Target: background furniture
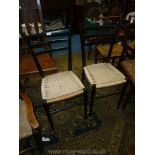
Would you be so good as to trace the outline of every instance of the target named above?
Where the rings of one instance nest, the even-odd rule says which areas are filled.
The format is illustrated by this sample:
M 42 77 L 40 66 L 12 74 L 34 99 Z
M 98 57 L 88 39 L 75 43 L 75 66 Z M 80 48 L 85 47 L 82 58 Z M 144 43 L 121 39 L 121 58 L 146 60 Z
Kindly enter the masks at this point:
M 47 23 L 53 20 L 55 20 L 59 18 L 60 18 L 65 26 L 66 28 L 68 25 L 72 25 L 72 19 L 74 2 L 73 0 L 62 0 L 64 1 L 60 0 L 41 0 L 41 3 L 43 15 L 44 21 Z
M 43 18 L 42 11 L 41 7 L 40 0 L 20 0 L 20 4 L 19 17 L 19 26 L 20 34 L 24 33 L 28 35 L 34 34 L 38 34 L 43 31 L 45 31 L 45 26 Z
M 36 63 L 33 56 L 30 52 L 29 49 L 25 43 L 23 39 L 24 38 L 20 38 L 19 53 L 19 73 L 20 79 L 23 79 L 37 76 L 39 75 L 39 71 L 37 67 Z M 38 52 L 38 60 L 41 65 L 43 71 L 46 75 L 50 74 L 55 73 L 57 72 L 57 68 L 54 62 L 53 57 L 49 54 L 48 53 L 40 54 Z
M 125 107 L 129 102 L 129 101 L 134 94 L 135 90 L 135 46 L 134 41 L 128 40 L 129 39 L 134 38 L 135 34 L 135 23 L 131 23 L 133 24 L 128 24 L 126 28 L 126 32 L 125 37 L 126 35 L 125 43 L 123 47 L 123 49 L 120 59 L 119 66 L 122 71 L 126 76 L 128 81 L 129 87 L 129 89 L 126 96 L 125 100 L 124 100 L 122 108 L 124 109 Z
M 25 34 L 29 36 L 36 34 L 38 34 L 46 30 L 45 27 L 46 29 L 44 22 L 42 12 L 40 1 L 41 0 L 20 0 L 19 20 L 20 21 L 19 24 L 20 35 L 19 40 L 19 73 L 20 79 L 32 77 L 38 75 L 39 73 L 38 69 L 35 63 L 34 59 L 27 46 L 24 40 L 23 39 L 23 35 Z M 47 54 L 39 54 L 38 59 L 42 66 L 43 72 L 46 72 L 44 73 L 49 74 L 57 72 L 57 68 L 52 57 L 52 55 L 50 55 L 46 53 Z M 45 35 L 44 37 L 40 38 L 43 40 L 45 40 L 47 39 Z M 33 42 L 39 41 L 34 39 Z
M 43 151 L 42 143 L 41 138 L 42 138 L 41 135 L 40 126 L 37 120 L 34 112 L 33 107 L 31 100 L 27 95 L 27 94 L 21 91 L 20 94 L 21 99 L 19 103 L 19 136 L 20 152 L 18 153 L 22 154 L 36 148 L 36 146 L 39 150 L 41 154 Z M 21 142 L 27 139 L 28 141 L 30 137 L 34 137 L 35 139 L 36 145 L 33 146 L 29 146 L 29 148 L 21 148 Z M 29 145 L 30 145 L 30 141 L 29 140 Z
M 119 23 L 118 29 L 117 29 L 115 34 L 114 35 L 114 43 L 112 47 L 112 51 L 110 57 L 111 60 L 112 58 L 112 63 L 114 66 L 115 59 L 120 57 L 123 49 L 123 46 L 120 44 L 122 44 L 119 39 L 120 39 L 120 34 L 119 30 L 120 32 L 120 27 L 121 17 L 119 16 L 109 16 L 111 17 L 106 17 L 102 19 L 106 21 L 103 22 L 110 21 L 114 21 Z M 103 62 L 106 57 L 107 57 L 111 43 L 108 42 L 110 41 L 106 42 L 103 44 L 101 44 L 97 45 L 97 49 L 96 58 L 97 58 L 99 53 L 100 57 L 101 55 Z M 97 61 L 97 59 L 95 60 Z

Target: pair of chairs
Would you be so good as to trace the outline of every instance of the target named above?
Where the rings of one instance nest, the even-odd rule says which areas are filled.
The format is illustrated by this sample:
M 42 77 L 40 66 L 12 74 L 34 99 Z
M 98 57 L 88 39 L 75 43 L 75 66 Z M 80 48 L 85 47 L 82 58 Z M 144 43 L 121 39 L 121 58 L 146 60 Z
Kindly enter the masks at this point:
M 38 35 L 26 36 L 24 34 L 24 39 L 27 44 L 36 64 L 40 74 L 42 78 L 41 86 L 42 102 L 44 108 L 52 129 L 54 130 L 51 114 L 68 109 L 69 108 L 79 105 L 84 105 L 84 114 L 87 119 L 87 114 L 88 96 L 90 95 L 89 105 L 90 104 L 89 114 L 91 117 L 94 104 L 95 97 L 97 93 L 97 90 L 106 89 L 117 86 L 121 86 L 123 87 L 122 91 L 116 92 L 110 95 L 121 93 L 119 103 L 120 103 L 125 92 L 126 84 L 126 77 L 117 69 L 109 63 L 113 45 L 115 41 L 116 33 L 118 27 L 118 23 L 107 23 L 102 26 L 99 29 L 96 33 L 92 35 L 88 29 L 82 29 L 81 36 L 82 62 L 83 66 L 82 81 L 86 80 L 89 86 L 91 94 L 87 95 L 87 90 L 83 84 L 80 80 L 72 71 L 72 60 L 71 43 L 71 39 L 70 28 L 66 29 L 42 33 Z M 40 64 L 38 60 L 38 55 L 42 55 L 46 53 L 50 54 L 57 51 L 64 49 L 68 49 L 68 71 L 60 72 L 53 74 L 49 75 L 45 75 Z M 110 46 L 107 58 L 105 63 L 94 64 L 86 66 L 85 46 L 91 45 L 86 41 L 89 37 L 96 37 L 97 39 L 92 44 L 98 45 L 100 43 L 104 44 L 105 43 L 110 43 Z M 50 107 L 55 103 L 63 101 L 68 101 L 73 98 L 80 97 L 78 96 L 83 96 L 80 103 L 74 103 L 70 106 L 64 107 L 61 109 L 50 112 Z M 60 47 L 54 48 L 53 44 L 57 42 L 57 43 L 61 43 L 67 40 L 67 47 Z M 39 38 L 47 35 L 50 40 L 42 41 Z M 51 43 L 53 48 L 47 48 Z M 41 47 L 41 51 L 37 52 L 37 49 Z M 66 36 L 64 39 L 64 35 Z

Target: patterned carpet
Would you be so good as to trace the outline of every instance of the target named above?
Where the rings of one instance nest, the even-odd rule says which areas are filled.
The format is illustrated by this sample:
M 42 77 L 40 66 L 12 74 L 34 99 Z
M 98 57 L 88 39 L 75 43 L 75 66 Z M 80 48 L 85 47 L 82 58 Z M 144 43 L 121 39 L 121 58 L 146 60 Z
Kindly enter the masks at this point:
M 53 119 L 55 130 L 53 133 L 51 130 L 48 121 L 43 108 L 40 102 L 41 97 L 40 90 L 40 77 L 30 79 L 30 83 L 34 86 L 26 89 L 27 92 L 33 102 L 37 117 L 40 123 L 43 136 L 51 138 L 51 142 L 46 142 L 44 145 L 44 154 L 58 154 L 75 155 L 84 155 L 89 154 L 96 155 L 94 154 L 113 155 L 134 155 L 135 149 L 135 111 L 134 98 L 131 99 L 130 102 L 124 110 L 117 110 L 117 104 L 119 99 L 119 95 L 112 96 L 101 99 L 96 100 L 95 103 L 93 115 L 92 117 L 85 120 L 84 117 L 83 107 L 79 106 L 53 115 Z M 73 70 L 76 75 L 81 79 L 81 58 L 79 54 L 75 54 L 73 57 Z M 67 65 L 65 61 L 65 55 L 60 57 L 56 57 L 55 60 L 59 70 L 65 70 Z M 62 106 L 65 104 L 69 104 L 64 102 L 55 106 Z M 88 63 L 92 62 L 91 57 Z M 38 154 L 36 150 L 33 154 Z

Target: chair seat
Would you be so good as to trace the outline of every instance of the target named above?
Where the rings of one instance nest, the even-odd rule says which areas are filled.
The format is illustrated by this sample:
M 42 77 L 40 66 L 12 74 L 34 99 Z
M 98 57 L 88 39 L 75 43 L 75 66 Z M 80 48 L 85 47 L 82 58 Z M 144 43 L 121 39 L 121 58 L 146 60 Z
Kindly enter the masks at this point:
M 20 99 L 19 106 L 19 117 L 20 115 L 19 120 L 19 139 L 25 138 L 32 135 L 32 130 L 30 126 L 28 121 L 26 107 L 25 103 L 21 100 Z
M 119 44 L 114 44 L 112 51 L 111 57 L 114 57 L 121 56 L 122 50 L 123 50 L 123 46 L 122 46 Z M 110 44 L 107 44 L 103 45 L 99 44 L 97 47 L 97 48 L 99 52 L 102 56 L 107 56 L 108 55 L 109 47 L 110 49 Z
M 128 42 L 127 45 L 133 49 L 135 48 L 135 41 L 130 41 L 132 42 Z
M 19 69 L 20 78 L 30 77 L 31 76 L 38 75 L 39 73 L 38 69 L 33 58 L 31 54 L 23 54 L 20 56 Z M 47 54 L 40 54 L 39 56 L 38 54 L 38 59 L 41 65 L 43 72 L 47 74 L 51 74 L 57 72 L 57 68 L 52 57 Z
M 126 81 L 125 76 L 113 66 L 109 63 L 100 63 L 98 64 L 89 65 L 85 67 L 84 66 L 84 71 L 87 78 L 91 85 L 96 84 L 97 89 L 98 88 L 102 88 L 115 85 L 125 83 Z
M 121 62 L 121 67 L 122 65 L 123 70 L 128 77 L 132 82 L 135 86 L 135 59 L 130 59 L 132 60 L 125 60 Z
M 63 71 L 65 72 L 61 72 L 46 76 L 42 79 L 41 90 L 42 94 L 42 98 L 46 100 L 47 103 L 50 103 L 59 101 L 71 98 L 75 96 L 79 95 L 83 93 L 84 85 L 82 83 L 75 74 L 71 71 Z

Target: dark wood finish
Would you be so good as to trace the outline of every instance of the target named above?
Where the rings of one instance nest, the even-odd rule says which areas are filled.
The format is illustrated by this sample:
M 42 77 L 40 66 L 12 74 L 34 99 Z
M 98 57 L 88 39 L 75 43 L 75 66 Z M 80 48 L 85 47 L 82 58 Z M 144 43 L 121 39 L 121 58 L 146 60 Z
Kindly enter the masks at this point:
M 58 52 L 65 49 L 68 53 L 68 69 L 71 70 L 72 70 L 72 63 L 71 42 L 71 38 L 70 27 L 69 25 L 69 29 L 64 29 L 52 31 L 46 32 L 44 32 L 38 35 L 26 36 L 24 35 L 23 37 L 30 51 L 32 60 L 32 57 L 35 63 L 35 69 L 37 65 L 37 67 L 39 74 L 40 72 L 41 77 L 44 77 L 46 72 L 50 73 L 48 72 L 54 73 L 57 71 L 56 67 L 54 64 L 51 56 L 53 52 Z M 61 45 L 56 48 L 51 48 L 50 44 L 51 45 L 55 43 L 64 43 L 62 42 L 66 42 L 66 45 L 63 46 Z M 39 48 L 42 50 L 38 52 L 37 49 Z M 43 37 L 44 39 L 46 35 L 46 40 L 42 39 Z M 22 67 L 26 70 L 27 67 Z M 52 40 L 48 39 L 50 38 L 54 38 Z M 59 37 L 58 39 L 54 39 L 57 37 Z M 30 61 L 30 58 L 27 60 Z M 29 73 L 32 74 L 32 71 Z M 33 72 L 34 73 L 37 71 Z M 37 41 L 34 41 L 35 40 Z
M 45 99 L 44 101 L 43 99 L 42 104 L 45 110 L 45 112 L 47 116 L 49 122 L 53 131 L 54 131 L 53 121 L 52 116 L 50 113 L 50 108 Z
M 81 40 L 81 45 L 82 59 L 82 63 L 83 67 L 86 66 L 86 59 L 85 48 L 86 46 L 97 45 L 100 43 L 102 44 L 110 42 L 110 46 L 108 54 L 106 58 L 106 62 L 108 62 L 110 59 L 112 51 L 113 46 L 115 42 L 116 37 L 116 33 L 118 29 L 119 23 L 114 21 L 115 22 L 107 22 L 102 26 L 97 25 L 93 27 L 86 27 L 82 25 L 81 26 L 80 30 L 81 30 L 80 34 Z M 94 61 L 97 62 L 97 56 L 96 54 Z M 92 41 L 87 41 L 90 40 Z
M 89 116 L 93 115 L 92 114 L 92 112 L 94 104 L 96 92 L 96 85 L 93 85 L 91 88 L 91 94 L 90 105 Z
M 83 102 L 84 106 L 84 109 L 85 119 L 87 119 L 87 111 L 88 101 L 87 90 L 85 88 L 83 96 L 84 104 Z
M 128 43 L 129 40 L 134 42 L 135 38 L 135 23 L 131 23 L 127 24 L 127 25 L 125 29 L 125 35 L 124 39 L 123 50 L 121 56 L 119 60 L 119 64 L 120 66 L 120 62 L 127 58 L 134 58 L 135 54 L 135 47 L 133 47 L 129 44 L 131 43 Z

